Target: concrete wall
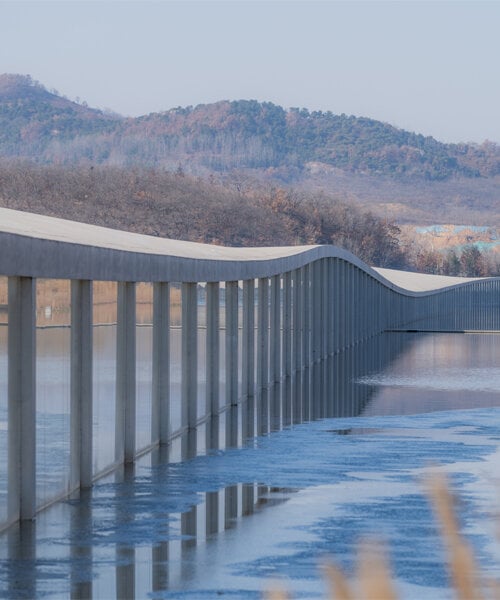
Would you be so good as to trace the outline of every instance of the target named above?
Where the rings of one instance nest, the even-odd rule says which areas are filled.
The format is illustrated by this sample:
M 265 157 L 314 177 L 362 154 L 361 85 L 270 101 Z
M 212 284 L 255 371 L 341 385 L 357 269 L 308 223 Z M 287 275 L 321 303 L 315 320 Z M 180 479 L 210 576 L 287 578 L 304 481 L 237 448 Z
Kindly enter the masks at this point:
M 220 443 L 218 419 L 225 417 L 225 445 L 239 444 L 245 438 L 305 420 L 332 415 L 331 399 L 342 390 L 341 371 L 332 366 L 339 356 L 349 357 L 387 330 L 437 331 L 500 330 L 499 278 L 462 280 L 372 269 L 344 250 L 328 246 L 277 248 L 226 248 L 147 237 L 0 208 L 0 277 L 8 278 L 8 468 L 7 485 L 8 513 L 4 525 L 19 519 L 31 519 L 42 506 L 36 494 L 37 472 L 36 439 L 36 316 L 37 278 L 71 280 L 71 380 L 69 404 L 69 453 L 67 482 L 54 497 L 92 485 L 94 478 L 117 465 L 132 462 L 148 447 L 137 447 L 137 338 L 137 282 L 153 282 L 151 361 L 151 422 L 150 447 L 169 445 L 176 436 L 185 435 L 184 455 L 194 455 L 202 434 L 208 448 L 217 448 Z M 94 350 L 93 293 L 96 281 L 118 281 L 114 362 L 114 458 L 96 470 L 93 426 Z M 175 386 L 175 359 L 178 363 L 179 385 Z M 172 339 L 180 339 L 180 352 L 176 353 Z

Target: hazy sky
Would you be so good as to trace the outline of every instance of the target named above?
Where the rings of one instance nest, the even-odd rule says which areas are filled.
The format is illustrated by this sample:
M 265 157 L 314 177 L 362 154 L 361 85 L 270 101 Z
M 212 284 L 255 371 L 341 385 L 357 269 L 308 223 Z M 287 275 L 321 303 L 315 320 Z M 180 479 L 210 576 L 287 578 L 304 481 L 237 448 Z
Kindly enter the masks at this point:
M 445 141 L 500 141 L 500 1 L 357 1 L 273 0 L 92 1 L 0 0 L 0 72 L 27 74 L 74 100 L 77 96 L 91 106 L 112 109 L 124 115 L 135 115 L 226 99 L 253 99 L 271 101 L 285 107 L 302 107 L 371 117 Z

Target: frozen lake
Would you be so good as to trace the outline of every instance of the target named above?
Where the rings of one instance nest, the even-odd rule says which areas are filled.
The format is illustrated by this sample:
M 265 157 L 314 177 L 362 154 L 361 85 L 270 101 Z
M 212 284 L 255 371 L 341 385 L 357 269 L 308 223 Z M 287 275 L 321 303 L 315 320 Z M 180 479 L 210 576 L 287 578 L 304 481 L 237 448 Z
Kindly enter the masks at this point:
M 0 596 L 4 598 L 258 598 L 276 579 L 297 598 L 325 597 L 320 565 L 332 560 L 350 576 L 355 570 L 357 546 L 362 539 L 375 537 L 386 545 L 400 598 L 452 598 L 444 565 L 444 552 L 422 484 L 422 477 L 431 467 L 449 473 L 454 491 L 460 498 L 459 507 L 462 530 L 474 547 L 478 560 L 486 574 L 499 576 L 500 548 L 494 536 L 497 507 L 500 424 L 500 335 L 417 334 L 387 334 L 383 344 L 397 348 L 382 368 L 364 372 L 350 368 L 345 375 L 354 379 L 339 389 L 345 397 L 335 401 L 343 407 L 354 393 L 361 408 L 360 416 L 329 418 L 298 425 L 257 438 L 240 447 L 205 451 L 200 446 L 196 457 L 180 462 L 181 440 L 167 452 L 146 455 L 131 470 L 121 470 L 101 480 L 82 498 L 59 503 L 39 514 L 35 523 L 11 528 L 0 537 Z

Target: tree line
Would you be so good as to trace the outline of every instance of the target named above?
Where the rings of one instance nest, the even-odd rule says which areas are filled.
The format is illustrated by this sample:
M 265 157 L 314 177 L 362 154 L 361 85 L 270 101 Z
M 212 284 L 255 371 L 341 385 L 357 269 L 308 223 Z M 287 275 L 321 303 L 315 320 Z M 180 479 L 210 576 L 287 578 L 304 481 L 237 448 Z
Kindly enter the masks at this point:
M 453 248 L 442 252 L 430 249 L 425 249 L 418 252 L 414 259 L 413 264 L 416 271 L 442 275 L 469 277 L 500 276 L 500 265 L 499 258 L 491 253 L 482 252 L 478 247 L 472 244 L 468 244 L 459 251 Z

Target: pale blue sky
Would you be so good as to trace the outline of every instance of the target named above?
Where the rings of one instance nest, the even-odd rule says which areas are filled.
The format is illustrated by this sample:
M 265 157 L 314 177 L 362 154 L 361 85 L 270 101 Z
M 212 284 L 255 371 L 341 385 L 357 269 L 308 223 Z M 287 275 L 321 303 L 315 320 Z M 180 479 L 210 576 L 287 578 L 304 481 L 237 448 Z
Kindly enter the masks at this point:
M 296 106 L 371 117 L 445 141 L 500 141 L 500 2 L 413 1 L 383 2 L 377 0 L 340 2 L 327 0 L 270 0 L 94 1 L 0 0 L 0 72 L 27 74 L 74 100 L 77 96 L 91 105 L 134 116 L 181 106 L 212 102 L 223 99 L 248 99 L 267 100 L 286 107 Z

